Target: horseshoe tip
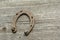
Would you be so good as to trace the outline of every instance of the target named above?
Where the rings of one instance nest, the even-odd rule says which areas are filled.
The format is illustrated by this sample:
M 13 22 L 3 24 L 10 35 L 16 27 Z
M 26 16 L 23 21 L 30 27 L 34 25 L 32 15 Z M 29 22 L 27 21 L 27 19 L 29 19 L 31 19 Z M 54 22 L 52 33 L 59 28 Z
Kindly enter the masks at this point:
M 28 32 L 24 32 L 24 36 L 28 36 Z
M 15 29 L 11 29 L 12 31 L 12 33 L 16 33 L 17 31 Z

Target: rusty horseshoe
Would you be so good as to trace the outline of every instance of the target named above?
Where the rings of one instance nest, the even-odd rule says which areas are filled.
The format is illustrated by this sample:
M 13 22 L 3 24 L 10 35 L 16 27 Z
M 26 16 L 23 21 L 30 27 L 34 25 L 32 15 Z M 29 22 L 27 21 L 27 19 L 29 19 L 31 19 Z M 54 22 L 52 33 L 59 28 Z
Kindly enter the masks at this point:
M 25 36 L 28 36 L 33 29 L 34 25 L 34 18 L 32 14 L 33 13 L 31 13 L 27 11 L 23 10 L 17 13 L 16 14 L 13 19 L 13 25 L 12 32 L 15 33 L 17 32 L 16 25 L 16 23 L 20 16 L 25 15 L 29 18 L 30 23 L 30 27 L 29 31 L 25 32 L 24 33 Z

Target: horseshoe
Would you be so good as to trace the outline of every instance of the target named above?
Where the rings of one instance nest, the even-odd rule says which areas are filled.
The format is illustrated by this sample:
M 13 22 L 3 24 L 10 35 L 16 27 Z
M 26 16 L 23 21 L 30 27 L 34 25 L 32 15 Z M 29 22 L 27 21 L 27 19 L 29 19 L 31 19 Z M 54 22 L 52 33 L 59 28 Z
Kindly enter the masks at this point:
M 28 36 L 33 29 L 34 27 L 34 18 L 32 14 L 33 13 L 31 13 L 27 11 L 23 10 L 17 13 L 16 14 L 13 19 L 13 25 L 12 32 L 15 33 L 17 32 L 16 25 L 16 23 L 20 16 L 25 15 L 31 20 L 29 20 L 30 22 L 30 27 L 29 31 L 25 32 L 24 33 L 25 36 Z

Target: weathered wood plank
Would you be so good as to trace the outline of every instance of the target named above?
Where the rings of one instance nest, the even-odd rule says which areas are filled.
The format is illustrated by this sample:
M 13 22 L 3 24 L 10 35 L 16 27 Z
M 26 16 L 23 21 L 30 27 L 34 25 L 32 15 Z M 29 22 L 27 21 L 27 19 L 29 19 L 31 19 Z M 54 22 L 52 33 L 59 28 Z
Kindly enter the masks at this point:
M 27 0 L 29 1 L 25 0 L 21 1 L 19 0 L 15 1 L 17 0 L 10 0 L 12 1 L 8 0 L 4 0 L 2 1 L 0 0 L 0 40 L 60 40 L 60 0 L 37 0 L 39 1 L 33 0 Z M 16 34 L 14 34 L 11 32 L 12 22 L 13 17 L 17 12 L 21 10 L 21 9 L 25 9 L 29 11 L 31 11 L 35 18 L 35 26 L 33 30 L 29 36 L 27 37 L 26 38 L 23 34 L 23 32 L 29 30 L 29 19 L 25 16 L 20 17 L 17 24 L 17 30 L 18 30 Z M 8 28 L 6 30 L 6 31 L 1 29 L 4 27 Z

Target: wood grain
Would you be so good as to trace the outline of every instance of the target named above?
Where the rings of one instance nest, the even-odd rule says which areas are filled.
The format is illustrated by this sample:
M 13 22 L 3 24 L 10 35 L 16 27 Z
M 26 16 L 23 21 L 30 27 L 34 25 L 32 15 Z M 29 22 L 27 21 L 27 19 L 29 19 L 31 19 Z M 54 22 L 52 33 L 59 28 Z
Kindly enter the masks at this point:
M 31 0 L 26 0 L 24 1 L 25 0 L 21 1 L 17 0 L 19 1 L 14 0 L 16 1 L 12 0 L 14 1 L 7 0 L 3 0 L 3 1 L 0 0 L 0 36 L 0 40 L 60 40 L 60 0 L 36 0 L 38 1 L 34 0 L 29 1 Z M 32 12 L 35 18 L 35 26 L 33 30 L 28 37 L 25 37 L 23 34 L 25 33 L 23 32 L 29 30 L 29 20 L 27 16 L 23 16 L 19 18 L 17 25 L 17 30 L 18 30 L 16 34 L 13 34 L 11 31 L 12 24 L 12 20 L 14 15 L 21 10 L 24 9 Z M 2 28 L 3 28 L 6 27 L 6 31 L 3 30 Z

